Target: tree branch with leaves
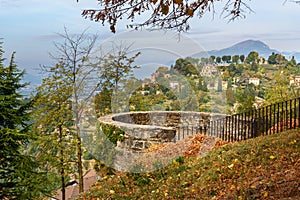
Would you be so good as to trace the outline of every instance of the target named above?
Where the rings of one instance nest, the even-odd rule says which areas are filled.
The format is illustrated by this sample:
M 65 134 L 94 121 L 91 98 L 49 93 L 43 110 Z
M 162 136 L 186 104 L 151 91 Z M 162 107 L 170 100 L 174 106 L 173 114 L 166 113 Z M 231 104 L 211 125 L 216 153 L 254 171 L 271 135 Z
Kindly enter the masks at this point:
M 85 18 L 97 22 L 110 25 L 110 29 L 114 34 L 116 31 L 116 26 L 119 21 L 125 19 L 131 21 L 127 26 L 127 28 L 134 29 L 148 28 L 155 29 L 174 30 L 178 32 L 183 32 L 190 29 L 189 21 L 195 17 L 202 18 L 207 13 L 211 12 L 215 15 L 215 4 L 223 2 L 220 0 L 194 0 L 196 1 L 188 0 L 98 0 L 99 5 L 99 9 L 92 8 L 83 10 L 82 15 Z M 253 12 L 248 3 L 249 0 L 226 0 L 221 12 L 221 16 L 228 19 L 231 21 L 241 18 L 245 18 L 247 14 Z M 292 0 L 288 2 L 300 3 L 300 1 L 296 0 Z M 141 15 L 142 21 L 138 22 Z M 284 4 L 288 1 L 285 0 Z
M 81 34 L 71 35 L 66 28 L 63 34 L 59 34 L 64 41 L 61 43 L 54 43 L 57 51 L 54 56 L 52 53 L 51 56 L 63 66 L 58 70 L 60 71 L 55 71 L 55 68 L 46 69 L 51 74 L 59 73 L 59 75 L 67 80 L 65 84 L 69 86 L 69 90 L 71 87 L 71 96 L 69 97 L 72 107 L 73 120 L 73 124 L 75 132 L 77 151 L 77 164 L 79 184 L 79 191 L 83 192 L 84 188 L 83 177 L 82 148 L 82 139 L 81 134 L 80 123 L 88 102 L 98 87 L 98 70 L 99 68 L 91 63 L 92 56 L 98 36 L 96 35 L 89 36 L 84 30 Z
M 175 30 L 179 32 L 190 30 L 189 20 L 196 16 L 200 18 L 207 12 L 214 12 L 214 5 L 216 1 L 222 1 L 220 0 L 201 0 L 197 1 L 179 0 L 122 0 L 113 1 L 107 0 L 98 0 L 100 8 L 98 9 L 87 9 L 82 12 L 82 16 L 84 17 L 103 24 L 108 23 L 112 32 L 116 32 L 116 25 L 118 21 L 124 18 L 131 20 L 131 24 L 127 25 L 128 28 L 139 29 L 139 28 L 148 27 L 152 29 L 158 29 Z M 243 0 L 228 0 L 223 9 L 222 15 L 232 20 L 236 19 L 240 17 L 245 17 L 245 12 L 252 11 L 250 7 Z M 138 22 L 134 23 L 139 15 L 144 15 L 146 20 L 139 23 Z

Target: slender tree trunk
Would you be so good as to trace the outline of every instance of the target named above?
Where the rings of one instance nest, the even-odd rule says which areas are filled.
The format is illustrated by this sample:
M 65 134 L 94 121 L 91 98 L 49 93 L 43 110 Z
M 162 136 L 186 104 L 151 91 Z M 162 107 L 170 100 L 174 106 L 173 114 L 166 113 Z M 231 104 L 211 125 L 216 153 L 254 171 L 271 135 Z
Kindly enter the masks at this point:
M 61 158 L 60 156 L 61 168 L 61 183 L 62 191 L 61 189 L 62 193 L 62 200 L 65 200 L 65 173 L 64 164 L 64 160 L 63 156 L 64 156 L 63 144 L 62 140 L 63 138 L 62 127 L 60 124 L 59 128 L 59 132 L 60 144 L 60 150 Z
M 73 103 L 74 107 L 73 114 L 74 112 L 75 121 L 75 125 L 77 141 L 77 161 L 79 185 L 79 193 L 85 192 L 84 191 L 83 175 L 82 156 L 82 152 L 81 137 L 79 123 L 80 119 L 79 101 L 77 86 L 77 82 L 76 67 L 76 61 L 74 61 L 73 66 L 74 64 L 73 73 L 73 89 L 74 101 Z
M 77 139 L 78 141 L 77 146 L 78 150 L 77 154 L 78 162 L 78 166 L 79 182 L 79 191 L 80 193 L 84 192 L 83 174 L 82 160 L 82 156 L 81 139 L 80 132 L 77 127 Z
M 82 156 L 82 152 L 81 137 L 79 123 L 79 119 L 78 112 L 75 112 L 75 124 L 76 128 L 77 142 L 77 163 L 78 167 L 79 185 L 79 191 L 80 193 L 84 192 L 83 174 Z M 77 104 L 76 106 L 78 106 Z

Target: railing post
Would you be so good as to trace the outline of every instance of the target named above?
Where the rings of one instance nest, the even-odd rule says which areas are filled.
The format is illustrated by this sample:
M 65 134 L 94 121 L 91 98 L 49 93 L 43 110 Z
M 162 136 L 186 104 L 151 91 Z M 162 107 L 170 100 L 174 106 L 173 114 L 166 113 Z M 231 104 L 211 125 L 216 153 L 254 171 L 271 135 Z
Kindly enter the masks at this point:
M 237 127 L 237 115 L 234 115 L 233 119 L 233 123 L 234 135 L 234 141 L 240 140 L 239 139 L 238 135 L 239 133 L 239 129 Z
M 294 101 L 294 109 L 293 107 L 294 115 L 294 127 L 293 125 L 294 129 L 296 128 L 297 118 L 297 103 L 296 105 L 297 101 L 296 102 L 297 99 L 292 100 Z
M 250 124 L 250 133 L 251 133 L 249 137 L 248 136 L 248 140 L 249 138 L 253 138 L 254 132 L 254 115 L 255 111 L 253 110 L 251 111 Z
M 280 131 L 283 131 L 284 117 L 285 114 L 284 109 L 284 102 L 282 102 L 281 105 L 281 111 L 280 115 L 281 113 L 280 118 L 281 118 L 280 121 L 281 119 L 280 126 L 281 126 Z
M 246 136 L 247 129 L 246 122 L 246 113 L 244 113 L 246 112 L 242 113 L 242 122 L 243 126 L 242 130 L 244 130 L 243 132 L 243 136 L 241 133 L 241 135 L 244 139 Z
M 270 112 L 274 112 L 272 113 L 273 115 L 273 123 L 271 123 L 273 128 L 273 134 L 277 131 L 275 130 L 276 126 L 276 112 L 275 114 L 276 110 L 276 104 L 273 105 L 273 110 Z
M 261 125 L 260 127 L 261 121 L 261 110 L 263 109 L 259 109 L 258 112 L 258 120 L 257 124 L 258 122 L 257 126 L 257 130 L 256 137 L 260 135 L 259 134 L 261 133 Z
M 233 129 L 232 124 L 232 115 L 228 116 L 228 123 L 227 121 L 228 128 L 225 136 L 225 140 L 229 142 L 231 141 L 230 138 L 231 138 L 230 135 L 231 135 L 233 131 L 231 130 Z
M 300 97 L 297 98 L 298 102 L 297 100 L 298 104 L 298 127 L 296 128 L 299 128 L 300 126 Z
M 288 114 L 289 116 L 288 111 L 288 101 L 285 101 L 286 107 L 285 105 L 286 108 L 286 112 L 285 110 L 286 114 L 286 121 L 285 119 L 286 123 L 285 130 L 288 130 Z
M 227 134 L 228 128 L 228 117 L 226 114 L 225 121 L 225 130 L 222 135 L 222 140 L 226 141 L 225 140 L 225 135 Z
M 272 133 L 272 105 L 273 107 L 272 103 L 270 106 L 270 110 L 269 114 L 270 118 L 269 121 L 270 119 L 269 128 L 270 130 L 269 135 L 273 134 Z
M 280 106 L 280 103 L 278 103 L 277 106 L 277 133 L 281 132 L 279 130 L 280 118 L 280 114 L 279 116 L 280 108 L 279 110 Z
M 210 130 L 208 134 L 208 135 L 212 135 L 215 130 L 215 122 L 213 120 L 210 122 L 211 126 L 210 124 L 210 129 L 208 130 Z
M 266 134 L 267 136 L 269 131 L 268 128 L 269 128 L 268 125 L 269 122 L 268 117 L 268 107 L 270 106 L 267 106 L 266 109 Z
M 290 131 L 292 128 L 292 100 L 289 101 L 289 105 L 290 109 L 289 107 L 290 115 L 289 121 L 290 119 L 289 126 L 290 124 L 289 129 Z

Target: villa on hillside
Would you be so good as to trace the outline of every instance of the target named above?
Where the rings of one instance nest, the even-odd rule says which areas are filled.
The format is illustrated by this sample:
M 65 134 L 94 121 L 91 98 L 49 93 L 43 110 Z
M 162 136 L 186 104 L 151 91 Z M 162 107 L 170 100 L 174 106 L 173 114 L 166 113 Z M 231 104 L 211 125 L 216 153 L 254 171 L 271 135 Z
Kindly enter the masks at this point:
M 155 82 L 159 75 L 159 72 L 154 72 L 156 73 L 152 73 L 151 76 L 151 81 Z
M 222 90 L 227 90 L 228 85 L 228 81 L 222 81 Z
M 249 84 L 251 84 L 251 83 L 256 86 L 258 86 L 260 83 L 260 79 L 258 78 L 249 78 Z
M 290 83 L 288 84 L 292 85 L 295 85 L 300 86 L 300 76 L 294 76 L 290 77 Z
M 170 86 L 173 90 L 174 89 L 179 87 L 179 82 L 177 81 L 170 81 Z
M 200 73 L 202 75 L 200 76 L 205 76 L 210 77 L 217 74 L 218 72 L 217 68 L 215 66 L 211 65 L 206 65 L 208 66 L 203 66 L 203 67 Z

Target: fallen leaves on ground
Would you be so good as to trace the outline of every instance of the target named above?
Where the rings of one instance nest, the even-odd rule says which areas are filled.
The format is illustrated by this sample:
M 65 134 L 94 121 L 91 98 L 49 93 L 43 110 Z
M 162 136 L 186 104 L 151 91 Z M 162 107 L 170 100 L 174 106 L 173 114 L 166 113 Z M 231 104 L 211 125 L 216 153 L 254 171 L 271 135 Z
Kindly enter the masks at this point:
M 99 181 L 92 190 L 83 195 L 80 199 L 88 200 L 97 198 L 102 199 L 217 199 L 221 200 L 232 199 L 299 199 L 300 193 L 300 130 L 294 130 L 278 134 L 251 139 L 245 141 L 228 144 L 210 136 L 196 135 L 176 144 L 169 144 L 151 149 L 150 155 L 170 156 L 185 155 L 185 157 L 178 158 L 165 167 L 145 174 L 124 173 L 117 176 L 112 176 L 107 179 Z M 211 150 L 211 143 L 215 143 L 214 147 L 223 146 L 215 150 Z M 209 150 L 206 156 L 200 156 Z M 176 152 L 172 154 L 172 149 Z

